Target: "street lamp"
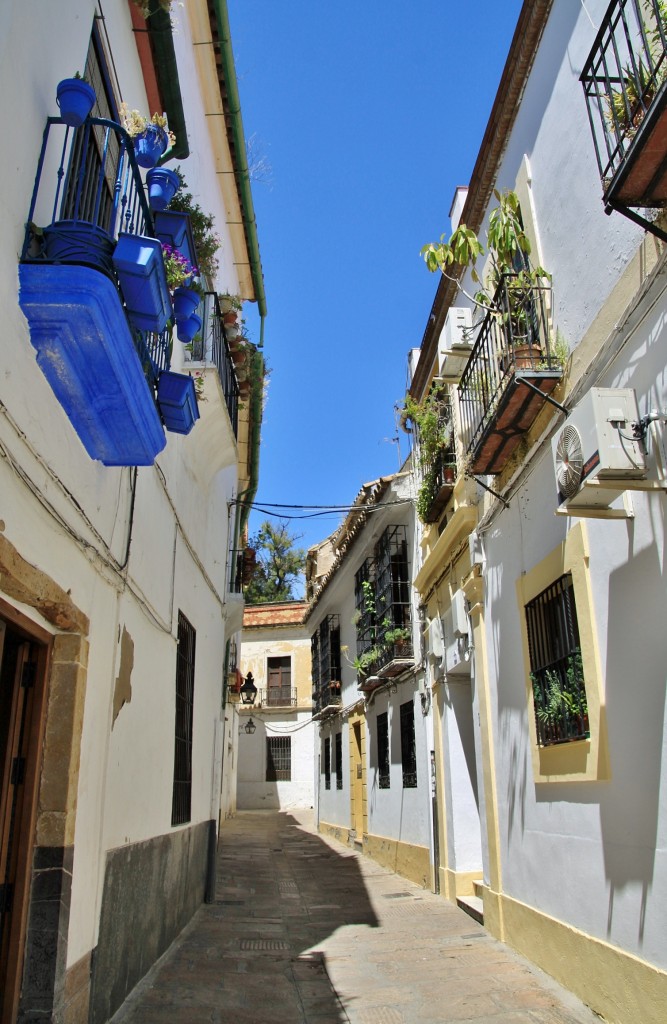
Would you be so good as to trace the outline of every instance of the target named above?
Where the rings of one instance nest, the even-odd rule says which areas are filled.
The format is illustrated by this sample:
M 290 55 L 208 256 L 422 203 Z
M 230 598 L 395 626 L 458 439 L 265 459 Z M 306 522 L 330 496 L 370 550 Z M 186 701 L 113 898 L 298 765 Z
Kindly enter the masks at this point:
M 252 719 L 250 717 L 244 727 L 245 734 L 253 734 L 256 730 L 256 726 Z
M 240 689 L 240 694 L 243 705 L 253 705 L 257 695 L 257 687 L 255 686 L 253 676 L 249 671 Z

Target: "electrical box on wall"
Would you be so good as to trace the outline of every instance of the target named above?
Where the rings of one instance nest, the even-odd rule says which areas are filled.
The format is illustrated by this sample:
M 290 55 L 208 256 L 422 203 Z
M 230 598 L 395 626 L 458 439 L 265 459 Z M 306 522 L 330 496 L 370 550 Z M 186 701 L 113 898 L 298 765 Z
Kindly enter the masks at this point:
M 453 594 L 451 607 L 452 611 L 452 628 L 455 637 L 468 636 L 469 628 L 465 594 L 462 589 L 459 589 Z
M 471 667 L 469 657 L 469 626 L 464 592 L 459 589 L 454 593 L 450 608 L 445 614 L 445 656 L 444 660 L 446 676 L 454 678 L 461 676 L 470 677 Z

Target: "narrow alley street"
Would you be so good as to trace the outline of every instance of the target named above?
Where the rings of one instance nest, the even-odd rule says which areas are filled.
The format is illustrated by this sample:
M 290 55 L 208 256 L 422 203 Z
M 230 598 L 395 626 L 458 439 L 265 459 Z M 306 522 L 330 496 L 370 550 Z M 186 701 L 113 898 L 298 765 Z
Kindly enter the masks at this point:
M 449 902 L 418 887 L 337 842 L 318 835 L 312 827 L 312 812 L 242 812 L 224 824 L 221 835 L 215 904 L 202 907 L 174 945 L 154 967 L 114 1017 L 113 1024 L 253 1024 L 434 1024 L 462 1020 L 471 1024 L 593 1024 L 600 1019 L 541 972 L 488 935 L 483 928 Z

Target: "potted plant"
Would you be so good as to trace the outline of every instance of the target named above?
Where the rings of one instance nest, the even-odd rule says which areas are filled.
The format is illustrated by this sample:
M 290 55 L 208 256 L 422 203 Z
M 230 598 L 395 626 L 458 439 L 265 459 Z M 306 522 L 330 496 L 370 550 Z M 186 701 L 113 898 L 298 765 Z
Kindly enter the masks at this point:
M 95 92 L 91 85 L 84 81 L 78 71 L 74 77 L 61 80 L 57 85 L 56 98 L 61 117 L 69 127 L 80 127 L 89 115 L 94 105 L 96 98 Z
M 166 428 L 171 431 L 186 435 L 190 432 L 199 416 L 195 384 L 192 377 L 188 374 L 180 374 L 169 371 L 163 371 L 158 379 L 157 398 L 160 411 Z
M 146 168 L 154 168 L 169 146 L 173 146 L 176 140 L 174 134 L 168 130 L 166 116 L 156 113 L 149 119 L 135 109 L 130 110 L 125 102 L 120 107 L 121 122 L 128 135 L 133 139 L 136 160 L 139 165 Z
M 519 348 L 519 358 L 533 366 L 542 355 L 534 330 L 535 310 L 535 290 L 550 282 L 551 278 L 547 271 L 539 266 L 532 268 L 529 262 L 531 246 L 522 224 L 518 196 L 512 190 L 501 193 L 494 189 L 494 195 L 499 205 L 490 213 L 487 235 L 487 247 L 490 258 L 490 268 L 486 282 L 482 282 L 476 270 L 477 259 L 486 252 L 475 231 L 460 223 L 447 242 L 443 234 L 439 243 L 429 243 L 421 249 L 428 269 L 433 272 L 438 270 L 450 280 L 455 280 L 448 271 L 452 266 L 471 267 L 472 280 L 482 285 L 474 296 L 462 291 L 484 314 L 493 316 L 501 323 L 507 344 L 508 360 L 513 360 Z
M 128 317 L 136 329 L 161 333 L 172 315 L 172 311 L 166 267 L 159 241 L 151 237 L 121 233 L 113 255 L 113 264 L 119 280 Z
M 185 319 L 177 320 L 176 325 L 177 336 L 180 341 L 186 344 L 192 341 L 196 335 L 201 330 L 202 324 L 202 319 L 195 312 Z
M 179 185 L 180 180 L 176 172 L 164 167 L 154 167 L 147 171 L 146 180 L 148 188 L 149 207 L 154 211 L 161 211 L 165 209 L 173 197 Z

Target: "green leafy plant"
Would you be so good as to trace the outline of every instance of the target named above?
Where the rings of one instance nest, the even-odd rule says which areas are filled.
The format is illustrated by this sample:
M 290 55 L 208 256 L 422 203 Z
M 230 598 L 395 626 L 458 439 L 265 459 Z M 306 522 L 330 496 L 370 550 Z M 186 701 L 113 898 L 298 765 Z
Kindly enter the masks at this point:
M 198 272 L 197 268 L 192 266 L 185 256 L 177 249 L 168 244 L 163 243 L 162 249 L 168 287 L 172 290 L 184 284 L 190 278 L 198 276 Z
M 418 491 L 416 504 L 417 514 L 422 522 L 427 522 L 430 509 L 439 489 L 439 480 L 443 464 L 448 463 L 455 469 L 454 436 L 451 416 L 446 415 L 448 394 L 446 384 L 435 384 L 422 402 L 416 402 L 410 394 L 406 394 L 401 412 L 401 421 L 406 430 L 408 422 L 414 424 L 417 434 L 417 464 L 422 471 L 422 481 Z

